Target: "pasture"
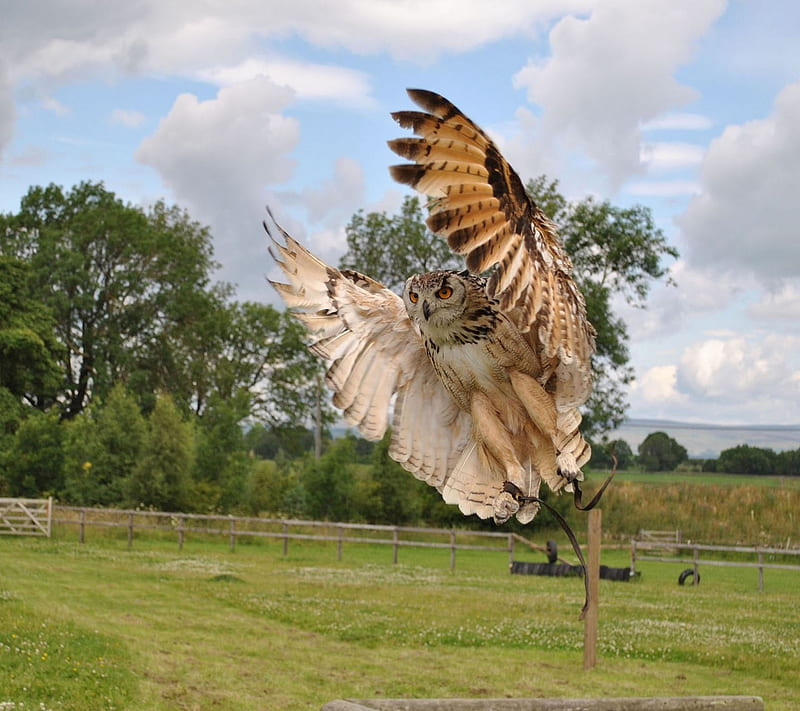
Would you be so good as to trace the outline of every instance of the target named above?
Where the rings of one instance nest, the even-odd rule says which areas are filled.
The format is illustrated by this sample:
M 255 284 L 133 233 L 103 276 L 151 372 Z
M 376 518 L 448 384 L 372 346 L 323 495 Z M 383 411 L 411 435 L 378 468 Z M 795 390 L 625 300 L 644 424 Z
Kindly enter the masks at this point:
M 242 544 L 231 554 L 223 540 L 191 539 L 180 553 L 174 543 L 146 537 L 127 550 L 124 534 L 79 544 L 61 534 L 51 540 L 0 539 L 0 710 L 125 709 L 316 709 L 330 699 L 345 697 L 422 697 L 637 696 L 683 694 L 750 694 L 763 696 L 769 711 L 790 711 L 800 704 L 800 576 L 794 571 L 767 571 L 766 592 L 758 593 L 755 570 L 701 567 L 701 586 L 677 586 L 680 565 L 641 563 L 642 579 L 629 583 L 601 582 L 600 628 L 597 669 L 582 671 L 583 624 L 577 619 L 584 594 L 581 580 L 509 575 L 506 554 L 460 551 L 457 569 L 450 572 L 448 551 L 404 549 L 396 566 L 387 547 L 351 545 L 338 563 L 335 544 L 293 543 L 285 558 L 277 541 Z M 603 564 L 628 565 L 627 550 L 603 551 Z

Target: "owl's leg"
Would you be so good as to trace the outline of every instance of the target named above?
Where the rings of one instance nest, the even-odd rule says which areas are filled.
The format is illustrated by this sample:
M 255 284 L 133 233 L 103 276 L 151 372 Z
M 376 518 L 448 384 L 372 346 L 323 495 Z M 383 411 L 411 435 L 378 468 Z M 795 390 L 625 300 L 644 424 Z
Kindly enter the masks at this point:
M 544 467 L 540 473 L 553 491 L 558 491 L 581 475 L 574 452 L 565 446 L 568 441 L 560 430 L 560 418 L 551 397 L 533 377 L 515 370 L 509 370 L 509 377 L 513 388 L 534 424 L 542 434 L 552 441 L 556 455 L 556 471 L 549 471 Z
M 476 392 L 471 400 L 471 413 L 473 421 L 473 436 L 479 447 L 483 448 L 490 458 L 496 461 L 505 473 L 506 480 L 520 491 L 524 486 L 524 470 L 516 456 L 511 436 L 499 417 L 491 401 L 484 393 Z M 520 504 L 511 493 L 504 491 L 496 496 L 494 504 L 494 521 L 499 525 L 504 523 L 519 510 Z

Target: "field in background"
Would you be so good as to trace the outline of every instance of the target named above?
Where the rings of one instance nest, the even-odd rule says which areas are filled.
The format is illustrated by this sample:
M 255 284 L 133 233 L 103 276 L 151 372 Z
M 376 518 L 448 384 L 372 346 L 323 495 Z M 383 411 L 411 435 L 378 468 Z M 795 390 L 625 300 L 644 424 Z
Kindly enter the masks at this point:
M 404 549 L 396 566 L 387 547 L 349 545 L 341 563 L 336 561 L 336 544 L 293 543 L 284 559 L 279 542 L 241 544 L 230 554 L 225 542 L 190 538 L 180 553 L 173 541 L 139 538 L 128 552 L 124 534 L 83 545 L 63 540 L 0 540 L 0 708 L 83 709 L 313 709 L 336 697 L 393 697 L 612 696 L 694 694 L 754 694 L 763 696 L 770 711 L 797 709 L 800 662 L 799 574 L 788 571 L 766 571 L 766 592 L 758 593 L 755 570 L 701 568 L 702 582 L 698 587 L 676 585 L 681 566 L 642 562 L 642 579 L 632 583 L 601 582 L 599 666 L 591 672 L 581 671 L 583 627 L 577 618 L 584 594 L 581 580 L 510 576 L 506 554 L 460 551 L 457 570 L 450 572 L 448 551 Z M 603 564 L 628 565 L 627 551 L 603 551 Z

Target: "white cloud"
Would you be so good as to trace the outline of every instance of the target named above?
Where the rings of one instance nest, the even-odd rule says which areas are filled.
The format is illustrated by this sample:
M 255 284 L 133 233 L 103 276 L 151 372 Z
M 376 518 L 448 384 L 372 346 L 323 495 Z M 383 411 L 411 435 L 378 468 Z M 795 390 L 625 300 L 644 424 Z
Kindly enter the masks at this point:
M 43 108 L 59 116 L 67 115 L 71 113 L 71 109 L 51 96 L 45 96 L 40 102 Z
M 375 103 L 369 97 L 371 91 L 369 77 L 363 72 L 343 67 L 296 61 L 284 58 L 266 59 L 252 57 L 236 65 L 215 67 L 197 72 L 200 78 L 221 86 L 231 85 L 260 76 L 268 76 L 277 84 L 290 87 L 296 94 L 298 98 L 332 100 L 338 103 L 354 105 L 360 107 L 371 107 Z
M 636 378 L 631 389 L 641 400 L 648 404 L 659 405 L 670 403 L 682 402 L 686 400 L 686 396 L 678 391 L 676 387 L 677 379 L 677 367 L 673 365 L 651 367 L 640 376 Z
M 345 220 L 351 215 L 362 205 L 365 191 L 365 179 L 362 167 L 357 161 L 347 157 L 340 157 L 334 164 L 334 174 L 332 178 L 316 187 L 305 188 L 300 195 L 300 203 L 307 209 L 310 220 L 317 222 L 332 214 L 340 221 Z
M 114 109 L 110 116 L 111 123 L 119 124 L 129 128 L 134 128 L 140 126 L 145 122 L 146 118 L 144 114 L 138 111 L 122 109 Z
M 651 0 L 633 3 L 622 0 L 611 0 L 598 5 L 589 18 L 566 17 L 558 22 L 550 33 L 552 56 L 544 60 L 532 60 L 514 78 L 515 86 L 526 89 L 530 100 L 542 107 L 542 126 L 544 135 L 536 138 L 547 140 L 554 136 L 562 137 L 571 145 L 579 148 L 605 171 L 613 187 L 617 187 L 627 177 L 641 170 L 640 149 L 642 124 L 694 99 L 698 93 L 675 80 L 676 69 L 689 61 L 694 44 L 724 9 L 724 0 L 688 0 L 666 3 Z
M 5 148 L 12 138 L 14 127 L 16 120 L 16 112 L 13 94 L 13 90 L 5 64 L 0 56 L 0 160 L 2 158 Z
M 800 328 L 800 282 L 795 280 L 780 284 L 778 288 L 768 290 L 761 295 L 758 301 L 751 305 L 748 311 L 752 318 L 760 320 L 773 320 L 787 322 L 790 328 L 797 324 Z
M 625 192 L 631 195 L 645 197 L 673 197 L 696 194 L 700 192 L 700 183 L 694 180 L 689 180 L 677 179 L 675 180 L 644 180 L 631 182 L 625 185 Z
M 226 265 L 221 277 L 241 285 L 240 293 L 250 298 L 263 292 L 262 269 L 253 270 L 253 264 L 265 260 L 263 237 L 259 233 L 264 206 L 267 202 L 267 186 L 283 183 L 293 175 L 294 163 L 290 155 L 299 141 L 299 125 L 296 119 L 281 114 L 293 99 L 293 93 L 262 77 L 219 90 L 216 98 L 204 102 L 189 94 L 180 95 L 155 132 L 141 143 L 136 154 L 137 160 L 154 168 L 179 202 L 189 208 L 193 216 L 211 225 L 218 259 Z
M 628 326 L 633 341 L 642 341 L 653 338 L 658 339 L 691 327 L 693 318 L 720 312 L 752 286 L 752 282 L 729 273 L 722 273 L 692 268 L 684 259 L 679 259 L 670 267 L 670 276 L 674 284 L 668 284 L 663 281 L 653 285 L 646 309 L 634 308 L 627 305 L 620 296 L 612 305 Z
M 679 142 L 649 142 L 643 144 L 640 149 L 640 162 L 646 166 L 650 171 L 661 172 L 696 166 L 702 162 L 706 147 L 695 144 Z
M 721 136 L 711 143 L 702 166 L 702 194 L 692 199 L 686 211 L 677 221 L 689 246 L 688 258 L 697 265 L 734 269 L 754 274 L 767 283 L 781 277 L 800 276 L 800 240 L 798 236 L 798 218 L 797 197 L 800 192 L 800 81 L 783 89 L 776 99 L 772 115 L 767 118 L 727 127 Z
M 687 131 L 701 131 L 709 129 L 713 125 L 713 121 L 708 117 L 701 114 L 682 112 L 673 112 L 650 120 L 643 123 L 641 127 L 642 131 L 676 130 Z
M 797 368 L 791 361 L 791 353 L 797 353 L 800 346 L 800 338 L 783 336 L 769 335 L 759 341 L 741 336 L 732 337 L 725 339 L 715 338 L 695 343 L 684 351 L 677 372 L 677 381 L 679 389 L 697 398 L 715 400 L 741 402 L 742 399 L 772 397 L 777 401 L 797 398 L 800 394 L 800 385 L 794 376 Z

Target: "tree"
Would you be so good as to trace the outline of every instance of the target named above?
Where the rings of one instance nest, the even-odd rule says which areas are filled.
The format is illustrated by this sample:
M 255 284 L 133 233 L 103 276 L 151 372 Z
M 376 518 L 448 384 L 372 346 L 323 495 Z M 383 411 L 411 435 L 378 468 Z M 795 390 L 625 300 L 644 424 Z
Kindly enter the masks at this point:
M 687 450 L 676 441 L 663 432 L 655 432 L 648 435 L 642 443 L 638 446 L 639 462 L 646 471 L 671 471 L 688 458 Z
M 412 275 L 440 269 L 463 269 L 463 259 L 453 254 L 445 241 L 427 229 L 423 212 L 418 197 L 407 196 L 404 200 L 399 214 L 390 217 L 384 212 L 372 212 L 365 215 L 362 209 L 352 217 L 346 228 L 348 250 L 340 259 L 340 267 L 360 271 L 396 291 L 401 291 L 407 279 Z
M 169 395 L 162 395 L 157 400 L 154 408 L 148 419 L 143 445 L 143 454 L 129 479 L 128 498 L 131 505 L 142 505 L 168 511 L 181 511 L 188 508 L 191 483 L 191 474 L 194 463 L 194 446 L 192 426 L 181 418 L 180 412 Z
M 100 183 L 84 182 L 66 192 L 59 186 L 32 187 L 22 199 L 19 214 L 0 216 L 0 253 L 26 261 L 30 265 L 38 299 L 54 314 L 56 338 L 66 347 L 61 357 L 63 417 L 72 418 L 82 411 L 95 395 L 104 396 L 119 379 L 130 377 L 133 382 L 143 366 L 152 375 L 152 364 L 163 356 L 158 347 L 187 328 L 191 330 L 199 295 L 207 290 L 210 272 L 214 266 L 209 230 L 190 220 L 187 213 L 159 202 L 147 211 L 125 204 Z
M 623 421 L 626 404 L 623 389 L 632 379 L 633 372 L 629 365 L 628 334 L 625 322 L 614 313 L 611 301 L 614 294 L 621 294 L 631 306 L 643 308 L 653 281 L 667 277 L 667 270 L 663 263 L 664 258 L 677 258 L 678 251 L 668 244 L 661 230 L 656 227 L 649 208 L 639 205 L 627 208 L 614 207 L 609 201 L 598 202 L 592 196 L 571 205 L 558 191 L 558 181 L 540 176 L 528 182 L 526 189 L 531 197 L 557 225 L 566 251 L 573 261 L 575 278 L 586 299 L 588 318 L 597 330 L 596 349 L 592 364 L 595 377 L 593 393 L 585 408 L 583 428 L 586 432 L 602 432 L 616 428 Z
M 65 496 L 69 503 L 94 506 L 113 506 L 123 504 L 131 477 L 143 453 L 146 424 L 135 398 L 122 384 L 118 382 L 103 401 L 96 401 L 79 415 L 65 424 Z
M 63 486 L 63 449 L 62 444 L 63 432 L 55 413 L 44 413 L 34 410 L 19 425 L 6 458 L 6 478 L 10 496 L 31 497 L 58 494 Z
M 413 480 L 411 475 L 389 456 L 390 433 L 388 432 L 374 447 L 372 458 L 372 477 L 376 485 L 371 499 L 372 509 L 371 521 L 378 523 L 387 523 L 397 525 L 413 523 L 420 517 L 421 503 L 416 496 L 417 487 L 411 486 Z
M 354 509 L 352 500 L 356 482 L 353 463 L 355 456 L 353 438 L 344 437 L 334 441 L 321 458 L 311 461 L 303 473 L 301 479 L 305 496 L 305 502 L 307 513 L 314 518 L 335 521 L 345 521 L 350 519 Z M 290 488 L 287 496 L 292 492 Z
M 592 469 L 611 469 L 614 465 L 614 459 L 616 459 L 616 466 L 618 470 L 624 470 L 629 468 L 633 462 L 634 456 L 632 451 L 628 443 L 620 438 L 606 443 L 591 444 L 592 450 L 592 456 L 589 464 Z
M 314 452 L 316 459 L 321 456 L 327 426 L 334 422 L 336 415 L 329 402 L 323 385 L 325 364 L 307 348 L 307 329 L 289 313 L 284 311 L 280 320 L 280 340 L 276 343 L 269 380 L 269 387 L 263 392 L 259 402 L 259 414 L 277 431 L 295 431 L 300 427 L 310 427 L 314 433 Z
M 196 447 L 195 480 L 204 484 L 203 495 L 193 502 L 195 508 L 230 510 L 241 502 L 249 469 L 249 462 L 244 433 L 240 423 L 248 415 L 250 398 L 247 390 L 241 389 L 235 397 L 225 399 L 217 394 L 212 395 L 203 415 L 196 420 L 195 435 Z
M 721 452 L 717 461 L 717 468 L 719 472 L 764 475 L 774 474 L 779 460 L 778 456 L 773 450 L 746 445 L 739 445 Z
M 31 266 L 19 258 L 0 255 L 0 388 L 4 388 L 16 398 L 42 411 L 54 403 L 61 381 L 61 374 L 58 364 L 59 359 L 63 357 L 63 346 L 55 339 L 53 318 L 50 311 L 37 297 L 33 283 Z

